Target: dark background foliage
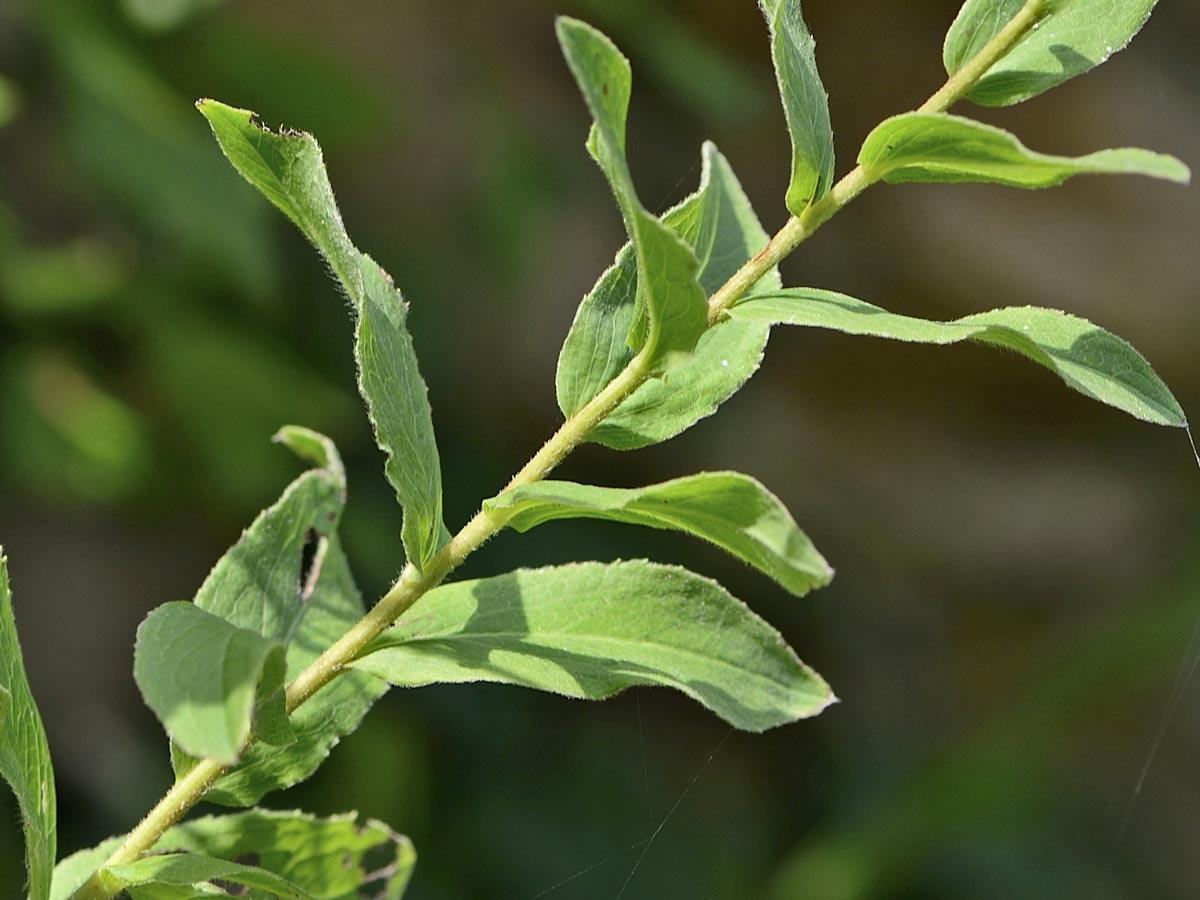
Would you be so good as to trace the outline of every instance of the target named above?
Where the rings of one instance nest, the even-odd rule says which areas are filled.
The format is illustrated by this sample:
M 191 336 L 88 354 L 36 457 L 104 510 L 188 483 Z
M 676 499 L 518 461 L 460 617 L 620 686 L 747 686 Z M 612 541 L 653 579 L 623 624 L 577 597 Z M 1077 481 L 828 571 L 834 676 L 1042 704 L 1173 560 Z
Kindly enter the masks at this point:
M 576 303 L 622 242 L 618 215 L 582 145 L 589 120 L 555 48 L 552 14 L 581 14 L 613 35 L 635 62 L 629 150 L 643 200 L 662 209 L 694 186 L 702 138 L 714 138 L 738 171 L 769 230 L 782 225 L 788 149 L 761 20 L 752 0 L 516 0 L 494 3 L 159 0 L 4 0 L 0 17 L 0 539 L 8 550 L 22 639 L 58 767 L 63 854 L 130 827 L 169 783 L 166 744 L 130 678 L 133 629 L 155 604 L 190 597 L 213 561 L 297 469 L 267 438 L 286 421 L 317 427 L 339 441 L 351 469 L 347 542 L 365 593 L 377 597 L 400 567 L 399 521 L 354 390 L 347 311 L 312 251 L 224 162 L 191 100 L 210 95 L 318 135 L 351 233 L 405 289 L 443 451 L 449 523 L 461 523 L 557 426 L 552 368 Z M 774 488 L 840 572 L 832 587 L 796 602 L 753 573 L 680 537 L 571 522 L 496 540 L 469 563 L 465 576 L 566 559 L 651 556 L 716 576 L 780 627 L 844 700 L 820 718 L 761 736 L 734 734 L 679 696 L 645 691 L 593 706 L 492 686 L 393 691 L 311 782 L 269 802 L 327 814 L 355 808 L 412 835 L 422 856 L 412 898 L 525 898 L 618 853 L 549 897 L 615 898 L 646 837 L 694 780 L 623 896 L 848 900 L 884 898 L 1192 898 L 1198 881 L 1200 700 L 1187 693 L 1121 837 L 1121 822 L 1200 608 L 1200 480 L 1183 434 L 1142 425 L 1076 395 L 1027 362 L 979 348 L 926 348 L 780 329 L 762 373 L 718 415 L 669 443 L 631 456 L 585 448 L 563 470 L 573 479 L 630 486 L 707 468 L 741 468 Z M 1004 304 L 1050 304 L 1088 317 L 1140 347 L 1190 410 L 1200 408 L 1197 366 L 1200 192 L 1139 180 L 1081 179 L 1044 194 L 983 187 L 875 188 L 784 266 L 787 281 L 836 288 L 903 312 L 948 318 Z M 1200 8 L 1166 0 L 1132 48 L 1093 74 L 1019 108 L 980 115 L 1018 131 L 1035 150 L 1070 152 L 1141 143 L 1200 164 Z M 957 2 L 807 2 L 814 34 L 844 162 L 879 118 L 916 105 L 941 82 L 940 42 Z M 20 894 L 19 832 L 10 796 L 0 796 L 0 897 Z

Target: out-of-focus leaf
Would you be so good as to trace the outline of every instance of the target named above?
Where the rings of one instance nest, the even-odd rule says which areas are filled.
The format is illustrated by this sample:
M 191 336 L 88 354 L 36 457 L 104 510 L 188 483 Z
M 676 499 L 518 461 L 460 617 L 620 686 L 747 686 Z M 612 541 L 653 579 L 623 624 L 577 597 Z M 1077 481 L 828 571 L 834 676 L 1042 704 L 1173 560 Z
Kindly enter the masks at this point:
M 1074 390 L 1145 421 L 1156 424 L 1182 427 L 1187 424 L 1182 408 L 1145 359 L 1130 344 L 1085 320 L 1057 310 L 1029 307 L 996 309 L 947 322 L 928 321 L 889 312 L 879 307 L 838 293 L 810 288 L 797 288 L 746 299 L 732 308 L 732 315 L 756 321 L 824 328 L 848 333 L 930 344 L 949 344 L 969 340 L 1013 350 L 1050 369 Z
M 999 128 L 957 116 L 928 113 L 908 113 L 890 118 L 874 129 L 865 141 L 857 159 L 871 178 L 893 183 L 918 182 L 931 183 L 984 182 L 1023 188 L 1043 188 L 1057 185 L 1078 174 L 1134 174 L 1186 183 L 1191 179 L 1188 167 L 1173 157 L 1137 148 L 1109 149 L 1074 158 L 1040 154 L 1029 150 L 1012 134 Z
M 0 547 L 0 776 L 12 788 L 20 810 L 26 847 L 26 861 L 29 900 L 47 900 L 50 894 L 52 873 L 56 856 L 57 814 L 54 774 L 48 746 L 41 719 L 27 681 L 17 634 L 8 575 L 7 560 Z
M 484 504 L 485 510 L 499 516 L 506 525 L 522 532 L 549 521 L 566 518 L 593 518 L 685 532 L 710 541 L 764 573 L 798 597 L 829 582 L 834 572 L 798 526 L 782 502 L 754 479 L 735 472 L 709 472 L 635 489 L 616 489 L 558 481 L 544 481 L 515 488 Z
M 611 564 L 589 563 L 514 572 L 494 578 L 443 585 L 423 597 L 353 665 L 401 686 L 487 681 L 520 685 L 582 699 L 603 699 L 633 685 L 664 685 L 688 694 L 738 729 L 760 731 L 816 714 L 835 700 L 826 683 L 799 660 L 775 630 L 714 582 L 683 569 L 646 562 L 619 562 Z
M 20 113 L 22 104 L 21 92 L 15 82 L 10 78 L 0 74 L 0 129 L 10 123 Z
M 420 568 L 449 537 L 442 520 L 441 474 L 428 397 L 405 322 L 406 310 L 402 297 L 379 266 L 355 248 L 346 233 L 329 184 L 319 146 L 312 136 L 301 132 L 273 133 L 259 125 L 250 111 L 233 108 L 209 99 L 197 103 L 228 159 L 241 174 L 288 217 L 321 252 L 353 302 L 358 315 L 357 354 L 360 389 L 367 402 L 379 444 L 388 454 L 386 473 L 404 510 L 403 542 L 410 561 Z
M 832 185 L 834 172 L 834 147 L 827 95 L 819 77 L 815 56 L 815 42 L 804 22 L 800 0 L 758 0 L 770 27 L 772 57 L 792 144 L 792 173 L 786 195 L 786 206 L 795 216 L 826 194 Z
M 688 358 L 707 325 L 707 305 L 704 293 L 696 279 L 700 268 L 695 256 L 670 227 L 648 212 L 638 199 L 625 155 L 625 123 L 631 88 L 631 70 L 628 61 L 605 35 L 580 20 L 559 17 L 556 27 L 561 50 L 595 120 L 587 146 L 609 181 L 623 216 L 636 261 L 637 291 L 630 330 L 625 340 L 633 350 L 641 352 L 651 372 L 662 373 Z
M 1046 6 L 1049 14 L 1010 51 L 985 73 L 968 95 L 973 102 L 988 106 L 1010 105 L 1033 97 L 1099 65 L 1127 45 L 1147 21 L 1158 0 L 1048 0 Z M 947 73 L 953 74 L 977 54 L 1021 9 L 1026 0 L 967 0 L 954 21 L 946 37 L 943 54 Z
M 616 449 L 633 449 L 673 437 L 712 412 L 753 374 L 761 360 L 769 329 L 757 324 L 725 320 L 706 330 L 691 357 L 670 372 L 669 378 L 646 381 L 594 431 L 590 439 Z M 560 356 L 556 380 L 560 408 L 568 417 L 582 407 L 628 364 L 634 354 L 624 340 L 636 312 L 637 267 L 632 249 L 628 244 L 580 305 Z M 768 239 L 729 164 L 713 144 L 705 142 L 702 152 L 702 174 L 697 191 L 662 217 L 696 253 L 701 265 L 699 280 L 707 295 L 716 291 L 739 267 L 766 246 Z M 774 268 L 757 283 L 755 290 L 777 289 L 782 284 Z
M 170 602 L 152 611 L 138 629 L 135 653 L 134 676 L 144 699 L 160 720 L 172 741 L 185 751 L 198 757 L 209 757 L 227 765 L 235 762 L 253 730 L 262 739 L 283 744 L 292 738 L 284 709 L 285 663 L 283 645 L 232 623 L 189 602 Z

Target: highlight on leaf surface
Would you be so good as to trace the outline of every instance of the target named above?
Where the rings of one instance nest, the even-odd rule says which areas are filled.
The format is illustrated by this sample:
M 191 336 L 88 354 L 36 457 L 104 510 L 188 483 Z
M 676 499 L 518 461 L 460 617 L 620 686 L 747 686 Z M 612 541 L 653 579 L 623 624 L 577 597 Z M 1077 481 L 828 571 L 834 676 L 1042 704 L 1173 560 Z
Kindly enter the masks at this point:
M 502 519 L 507 526 L 523 532 L 552 520 L 568 518 L 603 519 L 654 528 L 680 531 L 708 540 L 775 580 L 793 595 L 800 596 L 831 581 L 833 570 L 800 529 L 782 502 L 756 480 L 735 472 L 708 472 L 636 489 L 607 488 L 560 481 L 544 481 L 508 490 L 483 505 L 485 510 Z
M 335 202 L 318 144 L 310 134 L 290 131 L 275 133 L 260 126 L 253 112 L 202 99 L 197 105 L 232 165 L 300 229 L 322 254 L 352 302 L 357 315 L 356 346 L 360 390 L 366 402 L 379 446 L 387 453 L 386 473 L 404 512 L 402 537 L 408 560 L 420 569 L 448 538 L 442 515 L 441 471 L 426 386 L 420 374 L 413 344 L 406 326 L 406 304 L 385 272 L 350 242 Z
M 1103 63 L 1126 46 L 1145 24 L 1158 0 L 1045 0 L 1043 6 L 1048 14 L 1013 49 L 988 70 L 968 94 L 970 100 L 984 106 L 1006 106 L 1029 99 Z M 1019 12 L 1026 0 L 967 0 L 946 35 L 943 54 L 946 71 L 952 75 L 974 56 Z
M 1147 361 L 1130 344 L 1086 320 L 1060 311 L 1034 307 L 1004 308 L 967 316 L 950 322 L 930 321 L 893 313 L 855 298 L 829 291 L 810 288 L 797 288 L 747 298 L 733 307 L 730 315 L 755 321 L 823 328 L 846 333 L 930 344 L 953 344 L 967 339 L 1013 350 L 1051 370 L 1074 390 L 1152 424 L 1184 427 L 1187 423 L 1181 406 Z
M 922 182 L 931 183 L 984 182 L 1024 188 L 1053 187 L 1078 174 L 1137 174 L 1187 184 L 1191 175 L 1186 165 L 1173 157 L 1137 148 L 1109 149 L 1073 158 L 1031 152 L 1011 132 L 958 116 L 930 113 L 906 113 L 886 120 L 868 135 L 857 158 L 871 179 L 891 183 Z
M 442 585 L 425 595 L 352 664 L 400 686 L 486 681 L 524 686 L 582 699 L 601 700 L 635 685 L 662 685 L 684 692 L 740 730 L 760 731 L 817 714 L 836 700 L 823 680 L 798 659 L 779 633 L 715 582 L 681 568 L 640 561 L 585 563 L 514 572 L 493 578 Z
M 49 897 L 57 843 L 57 811 L 54 773 L 42 721 L 28 684 L 17 634 L 6 558 L 0 546 L 0 776 L 12 789 L 20 813 L 25 844 L 25 854 L 29 900 L 45 900 Z

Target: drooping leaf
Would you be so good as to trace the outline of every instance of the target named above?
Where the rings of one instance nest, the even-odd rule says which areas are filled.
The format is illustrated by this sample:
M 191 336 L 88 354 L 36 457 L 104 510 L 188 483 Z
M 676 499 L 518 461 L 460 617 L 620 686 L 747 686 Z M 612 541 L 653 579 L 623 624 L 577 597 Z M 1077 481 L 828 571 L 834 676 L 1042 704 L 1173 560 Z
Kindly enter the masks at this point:
M 0 776 L 13 790 L 21 816 L 24 836 L 29 900 L 47 900 L 51 887 L 51 878 L 56 854 L 57 814 L 54 773 L 43 725 L 27 681 L 17 634 L 7 567 L 7 559 L 0 547 Z
M 353 665 L 402 686 L 486 681 L 521 685 L 577 698 L 603 699 L 633 685 L 664 685 L 688 694 L 738 729 L 760 731 L 818 713 L 835 700 L 824 681 L 797 658 L 777 632 L 714 582 L 683 569 L 646 562 L 619 562 L 611 564 L 589 563 L 514 572 L 494 578 L 443 585 L 424 596 Z
M 908 113 L 890 118 L 874 129 L 863 144 L 858 160 L 871 178 L 891 183 L 920 182 L 986 182 L 1024 188 L 1041 188 L 1057 185 L 1077 174 L 1135 174 L 1185 183 L 1191 178 L 1187 166 L 1173 157 L 1135 148 L 1104 150 L 1076 158 L 1046 155 L 1030 151 L 1013 135 L 1002 129 L 957 116 L 928 113 Z
M 319 147 L 311 135 L 295 132 L 274 133 L 259 126 L 253 113 L 209 100 L 201 100 L 197 106 L 209 122 L 222 150 L 237 170 L 298 226 L 325 258 L 352 301 L 358 318 L 356 352 L 359 368 L 359 385 L 374 424 L 377 441 L 388 454 L 386 472 L 404 511 L 402 538 L 409 560 L 421 568 L 448 537 L 442 518 L 441 473 L 426 386 L 420 375 L 413 346 L 405 324 L 405 303 L 389 278 L 374 261 L 354 248 L 345 230 L 330 187 Z
M 815 56 L 815 42 L 804 22 L 800 0 L 758 0 L 770 27 L 771 52 L 792 144 L 792 173 L 786 196 L 786 207 L 796 216 L 828 192 L 833 182 L 835 158 L 827 94 L 818 75 Z
M 892 313 L 871 304 L 833 292 L 809 288 L 798 288 L 745 299 L 730 310 L 733 316 L 755 321 L 824 328 L 848 333 L 930 344 L 948 344 L 969 340 L 1010 349 L 1050 369 L 1074 390 L 1150 423 L 1181 427 L 1187 424 L 1182 408 L 1148 363 L 1130 344 L 1081 318 L 1055 310 L 1032 307 L 1004 308 L 972 315 L 949 322 L 929 321 Z
M 309 893 L 275 874 L 259 867 L 190 853 L 171 853 L 145 857 L 132 863 L 106 867 L 106 873 L 135 892 L 140 888 L 154 899 L 169 897 L 173 900 L 183 900 L 192 896 L 227 896 L 231 893 L 208 883 L 218 881 L 262 891 L 279 900 L 316 900 Z M 167 892 L 151 890 L 160 887 L 193 889 Z
M 988 106 L 1011 105 L 1033 97 L 1104 62 L 1127 45 L 1147 21 L 1158 0 L 1049 0 L 1046 5 L 1049 14 L 1008 53 L 987 71 L 968 95 L 973 102 Z M 967 0 L 950 28 L 945 41 L 943 56 L 947 73 L 953 74 L 980 51 L 1014 17 L 1024 4 L 1024 0 Z
M 134 676 L 145 702 L 156 713 L 173 742 L 189 754 L 234 764 L 253 729 L 261 739 L 283 744 L 292 738 L 284 709 L 285 650 L 282 645 L 187 602 L 169 602 L 152 611 L 138 628 L 135 652 Z
M 549 521 L 566 518 L 595 518 L 685 532 L 706 539 L 768 575 L 797 597 L 830 582 L 834 572 L 798 526 L 782 502 L 756 480 L 736 472 L 703 473 L 637 489 L 608 488 L 558 481 L 543 481 L 507 491 L 483 505 L 486 510 L 500 517 L 506 525 L 522 532 Z
M 206 795 L 206 800 L 226 806 L 251 806 L 271 791 L 282 790 L 308 778 L 321 765 L 341 738 L 353 732 L 372 705 L 389 688 L 386 683 L 363 672 L 346 672 L 323 688 L 292 714 L 290 724 L 296 740 L 282 747 L 256 743 L 245 753 L 238 765 L 223 776 Z M 287 650 L 287 677 L 289 682 L 365 614 L 364 606 L 338 539 L 333 536 L 327 545 L 313 590 Z M 172 756 L 178 776 L 185 773 L 193 761 L 177 753 Z
M 625 155 L 625 122 L 631 87 L 631 71 L 628 61 L 605 35 L 581 21 L 561 16 L 555 23 L 561 50 L 595 120 L 587 146 L 609 181 L 622 214 L 633 249 L 637 276 L 636 305 L 625 341 L 636 351 L 641 351 L 649 372 L 662 373 L 688 358 L 707 325 L 706 297 L 696 278 L 700 266 L 694 254 L 667 225 L 647 211 L 638 199 Z
M 666 377 L 647 380 L 594 431 L 590 439 L 616 449 L 633 449 L 673 437 L 712 412 L 753 374 L 761 360 L 769 329 L 757 324 L 724 320 L 705 331 L 692 355 Z M 634 353 L 623 340 L 633 322 L 636 303 L 637 267 L 632 249 L 628 244 L 581 303 L 560 355 L 556 380 L 560 408 L 568 417 L 584 406 L 628 364 Z M 699 281 L 706 294 L 713 293 L 769 241 L 729 164 L 713 144 L 705 142 L 702 153 L 702 174 L 697 191 L 662 217 L 696 253 L 701 265 Z M 774 268 L 756 284 L 755 289 L 777 289 L 781 283 Z
M 243 813 L 200 818 L 170 828 L 156 844 L 156 850 L 251 862 L 265 874 L 285 880 L 318 900 L 401 900 L 417 857 L 409 840 L 376 821 L 358 822 L 355 814 L 318 818 L 301 813 L 254 810 Z M 60 862 L 54 871 L 52 900 L 67 900 L 115 850 L 121 839 L 115 837 L 91 849 L 78 852 Z M 145 888 L 132 889 L 133 900 L 142 900 Z

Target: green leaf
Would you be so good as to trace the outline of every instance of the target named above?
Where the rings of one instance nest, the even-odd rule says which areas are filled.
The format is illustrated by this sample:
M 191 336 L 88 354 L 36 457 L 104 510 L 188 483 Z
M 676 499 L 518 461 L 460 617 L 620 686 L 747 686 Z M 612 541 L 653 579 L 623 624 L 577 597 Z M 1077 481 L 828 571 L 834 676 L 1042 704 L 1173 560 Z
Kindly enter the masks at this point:
M 263 891 L 280 900 L 314 900 L 308 892 L 270 872 L 258 867 L 187 853 L 171 853 L 146 857 L 132 863 L 107 867 L 106 873 L 129 888 L 144 886 L 174 886 L 197 889 L 199 895 L 229 896 L 230 891 L 206 883 L 219 881 Z M 170 892 L 164 896 L 175 898 L 188 897 L 192 892 Z M 162 893 L 151 893 L 150 897 L 163 897 Z
M 1134 174 L 1187 183 L 1191 177 L 1187 166 L 1173 157 L 1134 148 L 1104 150 L 1076 158 L 1045 155 L 1028 150 L 1015 136 L 1002 129 L 957 116 L 928 113 L 907 113 L 888 119 L 874 129 L 863 144 L 858 160 L 871 179 L 892 183 L 921 182 L 930 183 L 985 182 L 1024 188 L 1043 188 L 1057 185 L 1077 174 Z
M 1186 426 L 1184 411 L 1148 363 L 1130 344 L 1081 318 L 1055 310 L 1032 307 L 1005 308 L 972 315 L 949 322 L 929 321 L 892 313 L 871 304 L 833 292 L 809 288 L 798 288 L 746 299 L 732 308 L 731 315 L 753 321 L 824 328 L 848 333 L 930 344 L 949 344 L 969 340 L 1013 350 L 1050 369 L 1074 390 L 1150 423 L 1180 427 Z
M 754 324 L 723 320 L 704 332 L 692 356 L 670 372 L 669 377 L 647 380 L 592 433 L 591 440 L 616 449 L 632 449 L 668 439 L 713 412 L 757 370 L 770 329 Z M 560 355 L 556 383 L 560 408 L 568 417 L 584 406 L 630 362 L 634 354 L 623 339 L 635 318 L 637 271 L 633 250 L 628 244 L 581 304 Z M 730 165 L 713 144 L 705 142 L 702 152 L 702 174 L 697 191 L 662 217 L 696 253 L 701 264 L 699 280 L 706 293 L 711 294 L 769 242 Z M 782 283 L 774 268 L 757 283 L 755 290 L 778 289 Z
M 1031 98 L 1097 66 L 1127 45 L 1147 21 L 1158 0 L 1052 0 L 1046 4 L 1051 12 L 1009 52 L 987 71 L 967 96 L 973 101 L 984 106 L 1006 106 Z M 952 25 L 946 37 L 943 54 L 946 71 L 952 75 L 977 54 L 1017 14 L 1025 0 L 967 0 Z
M 558 481 L 545 481 L 515 488 L 484 504 L 485 510 L 498 516 L 508 526 L 522 532 L 549 521 L 566 518 L 595 518 L 684 532 L 706 539 L 766 574 L 797 597 L 829 583 L 834 572 L 797 525 L 783 503 L 755 479 L 731 472 L 703 473 L 637 489 L 616 489 Z
M 17 634 L 9 583 L 6 557 L 0 547 L 0 775 L 13 790 L 21 815 L 25 842 L 29 900 L 46 900 L 49 896 L 56 849 L 57 830 L 55 780 L 47 741 L 41 719 L 27 681 Z
M 792 144 L 792 173 L 786 196 L 786 207 L 796 216 L 828 192 L 833 182 L 835 160 L 833 138 L 827 95 L 818 74 L 815 56 L 815 43 L 804 21 L 799 0 L 758 0 L 770 28 L 771 52 Z
M 234 764 L 253 729 L 262 739 L 282 743 L 292 739 L 284 708 L 285 665 L 284 646 L 238 626 L 189 602 L 169 602 L 152 611 L 138 629 L 135 651 L 134 677 L 148 706 L 155 712 L 172 740 L 190 755 L 212 758 L 224 764 Z
M 824 681 L 797 658 L 778 633 L 714 582 L 679 568 L 644 562 L 619 562 L 611 564 L 589 563 L 514 572 L 495 578 L 442 585 L 423 597 L 353 665 L 402 686 L 485 681 L 520 685 L 583 699 L 603 699 L 633 685 L 664 685 L 688 694 L 738 729 L 760 731 L 818 713 L 835 700 Z
M 342 736 L 352 733 L 375 701 L 387 691 L 388 684 L 363 672 L 346 672 L 318 692 L 291 715 L 290 723 L 296 740 L 282 747 L 256 743 L 247 751 L 237 766 L 223 776 L 207 794 L 205 800 L 225 806 L 251 806 L 271 791 L 285 789 L 309 777 L 321 765 Z M 322 555 L 319 572 L 304 613 L 287 648 L 287 677 L 289 682 L 363 616 L 365 609 L 338 538 L 332 537 Z M 177 752 L 172 755 L 178 777 L 187 772 L 192 761 Z
M 263 874 L 284 880 L 320 900 L 401 900 L 417 857 L 409 840 L 376 821 L 358 822 L 354 813 L 322 819 L 301 813 L 255 810 L 231 815 L 203 817 L 172 827 L 156 844 L 156 851 L 189 853 L 219 859 L 251 861 Z M 52 900 L 67 900 L 119 845 L 121 838 L 113 838 L 96 847 L 73 854 L 55 867 Z M 134 889 L 135 900 L 144 895 L 144 889 Z
M 379 445 L 388 453 L 386 472 L 404 511 L 402 538 L 409 560 L 420 569 L 448 537 L 442 518 L 441 472 L 428 397 L 405 321 L 406 305 L 385 272 L 350 242 L 332 194 L 319 146 L 310 134 L 288 131 L 276 134 L 258 125 L 254 113 L 204 99 L 196 105 L 208 120 L 225 155 L 240 173 L 293 221 L 321 252 L 352 301 L 358 320 L 356 344 L 360 390 L 366 401 Z
M 647 211 L 637 197 L 625 154 L 625 123 L 631 88 L 631 71 L 628 61 L 605 35 L 581 21 L 561 16 L 555 24 L 562 52 L 595 120 L 587 147 L 610 182 L 632 244 L 637 274 L 636 304 L 626 342 L 641 354 L 649 372 L 662 373 L 688 358 L 707 325 L 707 301 L 696 278 L 700 265 L 692 252 L 667 225 Z

